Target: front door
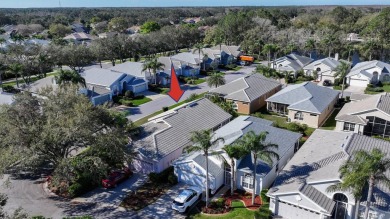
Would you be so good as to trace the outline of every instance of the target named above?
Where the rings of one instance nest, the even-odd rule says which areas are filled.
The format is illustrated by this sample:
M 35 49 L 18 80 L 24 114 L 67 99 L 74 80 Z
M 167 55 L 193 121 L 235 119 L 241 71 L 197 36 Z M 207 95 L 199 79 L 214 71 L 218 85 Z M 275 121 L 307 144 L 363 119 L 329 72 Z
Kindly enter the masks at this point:
M 231 184 L 231 168 L 226 166 L 225 167 L 225 175 L 224 173 L 225 177 L 225 185 L 226 185 L 230 186 Z

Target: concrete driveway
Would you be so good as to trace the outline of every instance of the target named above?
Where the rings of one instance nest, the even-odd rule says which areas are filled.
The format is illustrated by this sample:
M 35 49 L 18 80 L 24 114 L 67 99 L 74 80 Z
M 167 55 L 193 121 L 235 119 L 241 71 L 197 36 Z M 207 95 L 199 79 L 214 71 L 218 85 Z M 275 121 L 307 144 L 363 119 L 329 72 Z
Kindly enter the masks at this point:
M 162 109 L 162 107 L 169 106 L 176 104 L 174 100 L 167 95 L 163 96 L 165 97 L 161 97 L 149 102 L 138 107 L 130 107 L 130 116 L 126 117 L 133 121 L 137 121 L 138 120 Z M 198 94 L 206 92 L 213 88 L 208 87 L 207 82 L 194 86 L 183 85 L 182 88 L 185 92 L 179 101 L 179 102 L 184 100 L 188 98 L 192 94 Z M 225 76 L 226 83 L 228 83 L 239 78 L 251 73 L 255 70 L 255 66 L 245 66 L 237 72 L 233 71 L 226 71 Z

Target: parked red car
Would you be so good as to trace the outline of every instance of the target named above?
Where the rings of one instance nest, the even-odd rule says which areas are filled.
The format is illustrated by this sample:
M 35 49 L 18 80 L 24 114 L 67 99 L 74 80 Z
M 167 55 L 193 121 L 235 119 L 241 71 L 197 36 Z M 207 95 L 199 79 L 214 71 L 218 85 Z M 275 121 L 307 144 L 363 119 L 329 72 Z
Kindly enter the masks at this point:
M 128 168 L 123 168 L 125 169 L 112 171 L 109 175 L 107 179 L 102 179 L 102 186 L 105 188 L 112 188 L 116 186 L 119 183 L 127 179 L 133 174 L 132 171 Z

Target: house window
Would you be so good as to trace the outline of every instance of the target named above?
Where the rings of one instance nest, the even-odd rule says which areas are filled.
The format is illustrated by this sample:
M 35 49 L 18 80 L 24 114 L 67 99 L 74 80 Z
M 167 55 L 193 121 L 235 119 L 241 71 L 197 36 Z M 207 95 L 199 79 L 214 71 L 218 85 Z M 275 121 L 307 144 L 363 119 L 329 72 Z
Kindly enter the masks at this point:
M 317 116 L 317 114 L 310 114 L 310 116 Z
M 294 119 L 297 120 L 303 120 L 303 113 L 301 112 L 296 112 L 294 116 Z
M 249 189 L 253 189 L 253 179 L 252 175 L 248 174 L 245 174 L 242 178 L 242 187 L 245 188 Z
M 237 102 L 233 102 L 232 106 L 234 110 L 238 110 L 238 106 Z
M 390 76 L 387 74 L 386 73 L 383 77 L 383 81 L 385 82 L 389 82 L 390 80 Z
M 321 72 L 321 68 L 317 67 L 319 68 L 316 68 L 317 73 L 318 72 Z
M 355 129 L 355 124 L 351 123 L 349 123 L 345 122 L 344 125 L 344 129 L 342 130 L 347 131 L 354 131 Z

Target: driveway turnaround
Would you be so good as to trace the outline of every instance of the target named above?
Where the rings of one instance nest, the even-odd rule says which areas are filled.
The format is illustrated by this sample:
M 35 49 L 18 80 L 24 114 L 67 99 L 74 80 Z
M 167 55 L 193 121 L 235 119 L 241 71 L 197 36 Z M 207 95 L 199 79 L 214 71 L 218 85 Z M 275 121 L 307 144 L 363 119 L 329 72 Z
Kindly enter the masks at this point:
M 156 112 L 163 109 L 162 107 L 170 106 L 176 104 L 174 100 L 167 95 L 163 97 L 159 98 L 147 103 L 143 104 L 138 107 L 130 107 L 130 114 L 127 118 L 133 121 L 136 121 L 140 119 Z M 188 98 L 192 94 L 200 94 L 208 91 L 212 88 L 210 88 L 205 81 L 204 83 L 200 84 L 196 86 L 182 86 L 182 88 L 185 92 L 179 101 L 183 101 Z M 239 78 L 251 73 L 256 69 L 252 66 L 245 66 L 237 72 L 229 71 L 226 72 L 225 77 L 226 83 L 228 83 Z

